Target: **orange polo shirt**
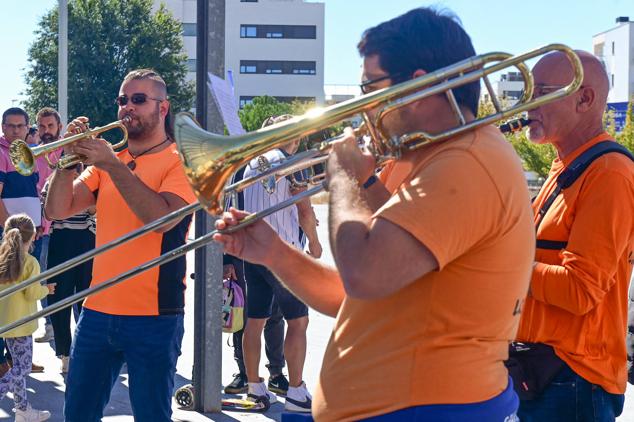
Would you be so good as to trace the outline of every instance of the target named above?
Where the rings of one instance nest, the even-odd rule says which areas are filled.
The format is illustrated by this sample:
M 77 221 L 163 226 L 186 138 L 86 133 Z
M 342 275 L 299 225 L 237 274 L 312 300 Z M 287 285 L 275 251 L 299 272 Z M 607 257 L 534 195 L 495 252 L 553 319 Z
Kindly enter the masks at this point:
M 537 249 L 531 284 L 531 296 L 527 299 L 518 334 L 518 340 L 545 343 L 553 346 L 558 356 L 563 360 L 580 376 L 614 394 L 624 394 L 627 379 L 625 338 L 627 323 L 628 288 L 634 255 L 634 163 L 623 154 L 611 153 L 602 156 L 592 163 L 574 184 L 557 197 L 541 223 L 537 235 L 537 239 L 569 242 L 564 250 Z M 611 138 L 605 133 L 592 139 L 564 159 L 554 161 L 548 178 L 533 204 L 535 214 L 555 188 L 556 179 L 569 164 L 584 151 L 597 143 Z
M 508 344 L 515 336 L 519 320 L 519 310 L 526 295 L 534 254 L 534 231 L 527 187 L 519 158 L 497 129 L 489 126 L 444 142 L 427 146 L 386 167 L 379 177 L 393 195 L 374 217 L 386 219 L 410 233 L 431 251 L 440 265 L 439 270 L 428 274 L 389 296 L 378 300 L 357 300 L 346 297 L 339 312 L 325 355 L 313 403 L 313 413 L 317 421 L 340 421 L 357 420 L 414 406 L 434 404 L 463 404 L 484 401 L 500 394 L 508 385 L 508 374 L 503 362 L 508 356 Z
M 184 299 L 186 262 L 185 255 L 175 260 L 144 272 L 87 298 L 84 306 L 95 311 L 116 315 L 152 315 L 184 313 Z M 191 215 L 181 220 L 175 227 L 164 233 L 151 232 L 94 257 L 92 287 L 136 267 L 185 243 Z M 142 222 L 130 208 L 107 173 L 91 165 L 79 178 L 96 196 L 97 223 L 96 228 L 96 248 L 143 226 Z M 177 195 L 187 203 L 192 203 L 196 199 L 186 177 L 174 143 L 160 152 L 141 156 L 136 159 L 135 175 L 152 190 L 159 193 L 168 192 Z M 116 154 L 122 162 L 127 163 L 133 159 L 127 149 Z

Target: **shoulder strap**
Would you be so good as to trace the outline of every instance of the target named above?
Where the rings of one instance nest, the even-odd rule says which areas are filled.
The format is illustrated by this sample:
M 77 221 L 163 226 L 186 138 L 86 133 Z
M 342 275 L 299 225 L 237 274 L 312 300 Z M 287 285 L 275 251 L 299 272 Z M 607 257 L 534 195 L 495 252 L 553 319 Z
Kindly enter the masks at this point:
M 571 186 L 596 159 L 606 154 L 614 152 L 622 154 L 634 161 L 634 156 L 623 146 L 613 141 L 607 140 L 596 144 L 584 152 L 578 157 L 558 176 L 555 189 L 541 207 L 538 213 L 538 220 L 536 226 L 537 230 L 549 208 L 562 190 Z M 566 247 L 567 242 L 543 240 L 537 239 L 537 248 L 548 249 L 562 249 Z

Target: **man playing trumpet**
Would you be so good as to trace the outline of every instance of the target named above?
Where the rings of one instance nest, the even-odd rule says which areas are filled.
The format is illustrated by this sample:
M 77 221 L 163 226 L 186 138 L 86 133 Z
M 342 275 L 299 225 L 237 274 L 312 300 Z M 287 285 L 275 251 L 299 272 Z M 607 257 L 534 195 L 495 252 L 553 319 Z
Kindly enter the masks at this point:
M 183 333 L 185 255 L 171 262 L 145 272 L 123 283 L 104 290 L 86 299 L 71 351 L 64 410 L 66 421 L 101 421 L 111 390 L 125 361 L 128 367 L 130 398 L 135 421 L 171 421 L 171 397 Z M 64 219 L 96 204 L 97 212 L 96 247 L 100 246 L 133 231 L 194 201 L 195 197 L 188 183 L 167 129 L 169 106 L 165 82 L 156 72 L 146 69 L 131 71 L 123 81 L 117 99 L 119 119 L 124 120 L 128 131 L 128 148 L 116 154 L 103 139 L 77 141 L 70 146 L 72 153 L 85 157 L 84 162 L 90 166 L 73 183 L 73 169 L 56 170 L 52 180 L 46 204 L 46 214 L 54 219 Z M 91 286 L 96 285 L 184 244 L 191 215 L 95 257 Z M 80 117 L 69 124 L 67 136 L 86 131 L 88 118 Z

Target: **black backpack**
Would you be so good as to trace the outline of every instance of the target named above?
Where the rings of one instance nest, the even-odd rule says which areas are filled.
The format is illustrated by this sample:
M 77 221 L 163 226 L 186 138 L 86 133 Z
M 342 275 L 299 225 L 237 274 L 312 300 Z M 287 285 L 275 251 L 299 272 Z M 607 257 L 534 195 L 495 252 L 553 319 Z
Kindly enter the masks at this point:
M 541 223 L 546 213 L 558 195 L 565 189 L 571 186 L 596 159 L 606 154 L 615 152 L 628 156 L 634 163 L 634 156 L 623 146 L 613 141 L 604 141 L 596 144 L 584 152 L 571 163 L 559 176 L 556 181 L 557 187 L 545 202 L 538 212 L 539 219 L 536 225 L 536 231 Z M 561 250 L 567 246 L 567 241 L 556 241 L 541 239 L 537 239 L 536 244 L 537 248 L 542 249 Z

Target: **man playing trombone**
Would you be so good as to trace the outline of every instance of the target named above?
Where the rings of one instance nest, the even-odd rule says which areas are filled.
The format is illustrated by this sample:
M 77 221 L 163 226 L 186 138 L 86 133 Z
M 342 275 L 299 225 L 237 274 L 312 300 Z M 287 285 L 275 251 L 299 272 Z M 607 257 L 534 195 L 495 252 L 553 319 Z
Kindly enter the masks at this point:
M 185 255 L 176 260 L 145 272 L 126 282 L 99 292 L 86 300 L 72 346 L 65 398 L 65 421 L 100 421 L 123 362 L 127 363 L 131 404 L 135 421 L 171 421 L 171 396 L 175 371 L 183 334 Z M 170 213 L 195 200 L 168 132 L 166 123 L 169 113 L 166 86 L 162 78 L 153 70 L 141 69 L 130 72 L 123 81 L 116 102 L 119 106 L 118 117 L 124 121 L 128 131 L 128 148 L 116 154 L 102 138 L 81 140 L 69 146 L 72 153 L 80 155 L 90 167 L 73 183 L 73 169 L 56 170 L 52 180 L 46 204 L 47 215 L 54 219 L 64 219 L 96 204 L 98 219 L 95 243 L 100 246 Z M 184 244 L 191 217 L 186 217 L 95 257 L 91 286 L 96 285 L 177 247 Z M 87 118 L 81 116 L 69 124 L 67 136 L 87 130 Z
M 217 234 L 214 238 L 224 244 L 226 252 L 268 267 L 305 303 L 323 313 L 337 318 L 325 356 L 312 408 L 316 421 L 359 420 L 376 416 L 378 421 L 440 420 L 515 421 L 518 401 L 503 363 L 516 332 L 533 259 L 534 236 L 526 183 L 518 157 L 496 128 L 487 126 L 414 151 L 405 151 L 400 160 L 388 164 L 377 178 L 374 174 L 375 159 L 359 150 L 351 133 L 333 147 L 327 166 L 330 238 L 336 268 L 328 268 L 280 239 L 263 221 L 231 234 Z M 363 58 L 363 93 L 368 93 L 448 67 L 475 54 L 470 39 L 454 17 L 422 7 L 365 31 L 358 48 Z M 420 131 L 437 134 L 457 126 L 458 119 L 444 93 L 413 102 L 385 118 L 382 124 L 392 137 Z M 466 121 L 472 121 L 477 113 L 479 81 L 452 90 Z M 248 214 L 234 209 L 216 223 L 219 229 L 236 224 Z

